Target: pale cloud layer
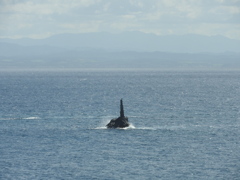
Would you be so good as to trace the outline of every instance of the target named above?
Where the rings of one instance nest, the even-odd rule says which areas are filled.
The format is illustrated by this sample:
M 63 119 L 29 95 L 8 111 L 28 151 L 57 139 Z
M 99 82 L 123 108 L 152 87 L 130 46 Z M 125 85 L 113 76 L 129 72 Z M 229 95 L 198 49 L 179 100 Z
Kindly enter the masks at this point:
M 206 35 L 221 35 L 235 39 L 240 39 L 240 0 L 150 0 L 62 0 L 0 0 L 0 37 L 10 37 L 14 38 L 21 37 L 27 37 L 40 38 L 49 36 L 54 34 L 65 33 L 100 32 L 105 31 L 115 33 L 126 31 L 138 31 L 163 35 L 175 34 L 178 35 L 192 33 Z

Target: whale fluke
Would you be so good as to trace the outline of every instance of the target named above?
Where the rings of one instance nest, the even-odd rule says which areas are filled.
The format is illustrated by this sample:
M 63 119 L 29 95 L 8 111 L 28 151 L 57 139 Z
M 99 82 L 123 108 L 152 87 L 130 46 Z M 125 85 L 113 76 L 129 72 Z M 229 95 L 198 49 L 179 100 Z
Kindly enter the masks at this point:
M 120 117 L 113 119 L 105 126 L 108 128 L 124 128 L 129 126 L 128 118 L 124 116 L 124 113 L 123 102 L 121 98 L 120 103 Z

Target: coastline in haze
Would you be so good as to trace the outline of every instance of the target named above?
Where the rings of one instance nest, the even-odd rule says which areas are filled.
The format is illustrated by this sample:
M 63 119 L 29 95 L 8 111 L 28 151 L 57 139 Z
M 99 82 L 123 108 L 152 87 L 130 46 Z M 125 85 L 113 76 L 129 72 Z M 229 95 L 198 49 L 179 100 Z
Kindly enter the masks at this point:
M 196 35 L 172 36 L 160 36 L 138 32 L 126 32 L 117 34 L 103 33 L 62 34 L 43 39 L 28 39 L 30 38 L 14 39 L 0 38 L 0 45 L 1 49 L 0 56 L 0 69 L 5 70 L 32 70 L 81 69 L 148 69 L 171 70 L 240 70 L 240 40 L 234 40 L 220 36 L 214 36 L 212 37 Z

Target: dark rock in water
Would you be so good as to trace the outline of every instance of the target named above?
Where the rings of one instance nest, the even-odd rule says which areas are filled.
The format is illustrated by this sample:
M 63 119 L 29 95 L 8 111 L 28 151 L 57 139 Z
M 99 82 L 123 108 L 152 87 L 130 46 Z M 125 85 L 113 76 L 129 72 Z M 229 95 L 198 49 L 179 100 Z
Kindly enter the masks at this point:
M 124 128 L 129 126 L 128 118 L 124 116 L 124 111 L 122 99 L 120 101 L 120 117 L 113 119 L 105 126 L 108 128 Z

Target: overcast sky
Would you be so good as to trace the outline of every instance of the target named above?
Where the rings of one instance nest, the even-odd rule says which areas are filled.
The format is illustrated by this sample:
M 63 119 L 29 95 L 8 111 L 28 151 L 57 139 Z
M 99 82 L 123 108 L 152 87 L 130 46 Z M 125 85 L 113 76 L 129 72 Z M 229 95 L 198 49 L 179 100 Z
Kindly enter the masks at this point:
M 191 33 L 205 35 L 222 35 L 234 39 L 240 39 L 240 0 L 0 0 L 0 37 L 5 37 L 18 38 L 23 37 L 42 38 L 61 33 L 105 32 L 118 33 L 126 31 L 138 31 L 160 35 L 165 35 L 174 34 L 178 35 Z

